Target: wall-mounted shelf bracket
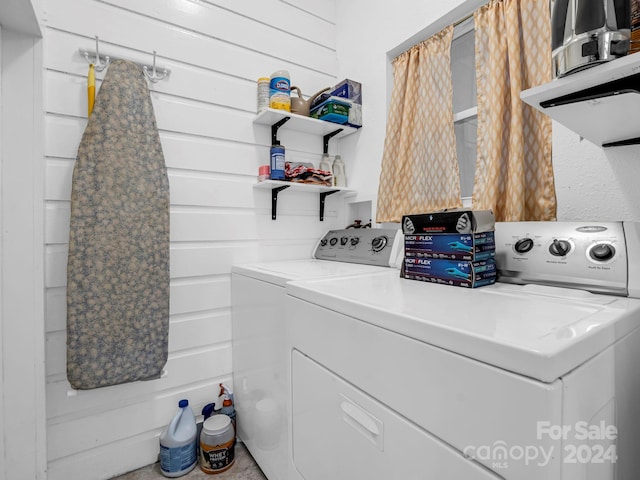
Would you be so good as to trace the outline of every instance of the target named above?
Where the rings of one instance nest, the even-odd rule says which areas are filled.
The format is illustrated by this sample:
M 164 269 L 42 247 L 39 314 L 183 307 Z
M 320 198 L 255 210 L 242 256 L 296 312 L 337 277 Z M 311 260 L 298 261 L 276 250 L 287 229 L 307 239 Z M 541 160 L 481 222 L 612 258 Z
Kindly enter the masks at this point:
M 278 193 L 283 190 L 288 188 L 290 187 L 286 185 L 284 186 L 274 187 L 272 190 L 272 220 L 276 220 L 277 207 L 277 203 Z
M 640 143 L 640 137 L 637 137 L 626 140 L 618 141 L 615 142 L 605 143 L 601 146 L 604 148 L 611 147 L 624 146 L 635 145 L 639 145 Z
M 327 154 L 328 152 L 328 148 L 329 140 L 334 136 L 338 134 L 344 130 L 340 128 L 323 136 L 323 153 Z
M 272 141 L 272 145 L 279 145 L 279 142 L 277 138 L 277 133 L 279 128 L 287 122 L 291 118 L 290 116 L 286 116 L 271 126 Z
M 336 193 L 339 190 L 330 190 L 332 191 L 321 192 L 319 195 L 320 200 L 319 213 L 319 218 L 321 222 L 322 220 L 323 222 L 324 218 L 325 200 L 326 196 Z
M 276 220 L 277 201 L 278 193 L 284 189 L 289 188 L 293 191 L 312 193 L 318 193 L 320 200 L 320 220 L 322 221 L 324 217 L 324 206 L 326 196 L 336 193 L 341 193 L 347 196 L 357 194 L 354 190 L 342 187 L 336 187 L 324 185 L 282 181 L 278 180 L 265 180 L 254 184 L 254 188 L 262 190 L 270 190 L 272 197 L 272 220 Z

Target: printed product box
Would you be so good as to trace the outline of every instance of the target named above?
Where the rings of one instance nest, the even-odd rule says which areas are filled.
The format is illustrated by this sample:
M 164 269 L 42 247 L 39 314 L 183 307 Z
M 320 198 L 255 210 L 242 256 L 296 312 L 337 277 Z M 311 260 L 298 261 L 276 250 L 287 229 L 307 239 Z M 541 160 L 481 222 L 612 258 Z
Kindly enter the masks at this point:
M 348 125 L 353 127 L 358 128 L 362 127 L 363 120 L 362 119 L 362 105 L 353 102 L 349 110 Z
M 495 218 L 492 211 L 488 210 L 482 211 L 460 210 L 451 210 L 447 211 L 420 214 L 408 215 L 403 216 L 402 222 L 403 234 L 444 233 L 455 233 L 464 234 L 494 231 L 495 227 Z
M 343 124 L 347 122 L 349 117 L 350 103 L 339 101 L 329 99 L 311 110 L 310 117 L 335 123 Z
M 494 232 L 484 232 L 472 234 L 426 234 L 404 235 L 405 256 L 408 257 L 441 259 L 462 260 L 468 260 L 468 261 L 489 259 L 495 257 L 495 241 Z
M 415 258 L 405 258 L 402 274 L 403 278 L 441 284 L 470 288 L 474 288 L 492 284 L 496 282 L 496 267 L 495 260 L 491 259 L 471 262 L 469 261 Z
M 636 53 L 640 52 L 640 0 L 632 0 L 631 5 L 631 36 L 630 53 Z
M 352 80 L 346 79 L 336 85 L 330 93 L 330 96 L 335 96 L 345 98 L 350 100 L 358 104 L 362 104 L 362 88 L 361 83 Z

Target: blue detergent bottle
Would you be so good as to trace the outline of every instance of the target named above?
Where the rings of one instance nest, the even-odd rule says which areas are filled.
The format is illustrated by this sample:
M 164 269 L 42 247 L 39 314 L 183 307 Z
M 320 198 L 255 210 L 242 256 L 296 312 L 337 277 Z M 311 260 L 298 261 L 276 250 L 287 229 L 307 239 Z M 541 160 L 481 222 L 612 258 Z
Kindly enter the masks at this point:
M 186 474 L 192 470 L 196 465 L 197 461 L 197 427 L 194 414 L 189 404 L 188 400 L 184 399 L 179 401 L 178 405 L 180 409 L 173 418 L 167 427 L 160 435 L 160 461 L 161 473 L 167 477 L 178 477 Z

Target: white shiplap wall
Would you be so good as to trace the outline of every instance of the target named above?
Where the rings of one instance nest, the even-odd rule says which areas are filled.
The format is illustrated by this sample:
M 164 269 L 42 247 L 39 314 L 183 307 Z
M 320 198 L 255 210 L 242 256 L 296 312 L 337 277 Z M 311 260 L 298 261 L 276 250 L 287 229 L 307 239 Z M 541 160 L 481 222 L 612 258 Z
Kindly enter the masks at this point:
M 252 123 L 255 116 L 256 79 L 282 68 L 290 70 L 292 82 L 309 94 L 336 82 L 335 1 L 225 0 L 47 0 L 45 7 L 45 170 L 46 340 L 48 479 L 107 478 L 156 461 L 159 433 L 176 411 L 177 400 L 188 397 L 196 413 L 213 398 L 217 382 L 231 382 L 230 271 L 232 264 L 309 256 L 316 240 L 328 229 L 345 226 L 344 197 L 328 196 L 324 223 L 318 220 L 318 194 L 281 192 L 277 221 L 271 221 L 270 191 L 252 189 L 259 165 L 269 163 L 270 128 Z M 152 50 L 158 50 L 157 65 L 171 69 L 171 77 L 150 87 L 170 180 L 171 196 L 171 293 L 170 354 L 164 378 L 88 391 L 72 392 L 66 380 L 65 292 L 71 182 L 75 156 L 86 121 L 86 63 L 78 48 L 95 49 L 94 36 L 99 35 L 101 53 L 150 65 Z M 290 160 L 319 162 L 323 139 L 281 129 L 280 137 Z

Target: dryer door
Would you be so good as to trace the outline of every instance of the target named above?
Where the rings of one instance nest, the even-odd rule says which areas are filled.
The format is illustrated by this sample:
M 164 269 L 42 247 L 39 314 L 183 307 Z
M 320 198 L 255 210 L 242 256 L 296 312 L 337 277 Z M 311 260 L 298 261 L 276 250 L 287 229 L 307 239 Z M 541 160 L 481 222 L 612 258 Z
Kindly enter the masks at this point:
M 297 351 L 292 352 L 293 401 L 293 458 L 295 466 L 306 480 L 400 479 L 427 478 L 479 480 L 495 480 L 499 478 L 474 462 L 462 456 L 459 452 L 354 387 L 313 360 Z

